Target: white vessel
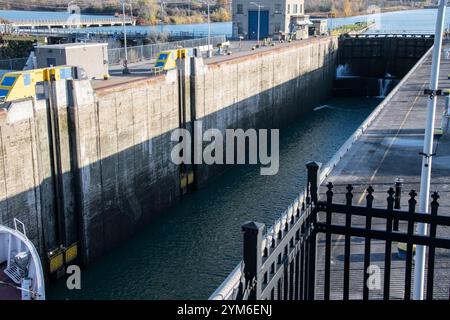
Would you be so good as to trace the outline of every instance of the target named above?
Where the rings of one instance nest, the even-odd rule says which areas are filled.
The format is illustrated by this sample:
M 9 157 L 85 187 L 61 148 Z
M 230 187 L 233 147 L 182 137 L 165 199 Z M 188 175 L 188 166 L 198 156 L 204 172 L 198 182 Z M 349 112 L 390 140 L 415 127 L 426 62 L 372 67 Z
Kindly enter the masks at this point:
M 0 300 L 45 300 L 45 285 L 42 266 L 38 253 L 31 241 L 27 238 L 24 224 L 18 220 L 14 218 L 14 229 L 0 225 Z M 18 226 L 22 229 L 20 232 Z

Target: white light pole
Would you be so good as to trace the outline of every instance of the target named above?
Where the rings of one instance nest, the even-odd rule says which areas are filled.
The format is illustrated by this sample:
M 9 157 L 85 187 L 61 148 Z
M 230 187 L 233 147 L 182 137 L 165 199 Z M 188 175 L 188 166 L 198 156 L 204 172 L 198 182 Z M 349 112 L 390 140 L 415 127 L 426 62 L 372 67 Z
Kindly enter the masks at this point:
M 442 44 L 442 39 L 444 27 L 445 13 L 447 0 L 441 0 L 439 6 L 436 24 L 436 29 L 434 45 L 430 86 L 430 98 L 428 102 L 428 107 L 423 152 L 422 169 L 420 191 L 420 212 L 427 214 L 428 212 L 431 177 L 431 171 L 433 152 L 434 128 L 434 123 L 437 103 L 436 90 L 438 90 L 439 78 L 439 72 Z M 424 286 L 425 264 L 426 248 L 423 246 L 417 246 L 416 250 L 415 259 L 414 288 L 414 300 L 422 300 L 424 297 Z M 421 222 L 418 226 L 418 234 L 424 236 L 427 234 L 427 225 Z
M 161 1 L 160 4 L 161 10 L 160 8 L 161 12 L 161 33 L 163 33 L 164 29 L 164 23 L 165 11 L 165 7 L 166 3 L 165 1 Z
M 130 13 L 131 23 L 133 26 L 133 9 L 132 0 L 128 0 L 130 1 L 129 6 L 130 4 Z
M 258 9 L 258 18 L 257 35 L 257 43 L 259 46 L 260 42 L 260 25 L 261 21 L 260 20 L 261 8 L 265 8 L 264 7 L 263 5 L 260 5 L 254 2 L 251 2 L 249 3 L 255 5 Z
M 207 0 L 207 4 L 208 26 L 208 55 L 207 53 L 208 58 L 212 57 L 211 44 L 211 28 L 210 11 L 210 4 L 209 0 Z
M 128 67 L 128 61 L 127 42 L 127 32 L 125 14 L 125 9 L 126 1 L 122 1 L 123 11 L 123 24 L 124 40 L 124 44 L 125 58 L 123 64 L 123 74 L 130 74 L 130 71 Z

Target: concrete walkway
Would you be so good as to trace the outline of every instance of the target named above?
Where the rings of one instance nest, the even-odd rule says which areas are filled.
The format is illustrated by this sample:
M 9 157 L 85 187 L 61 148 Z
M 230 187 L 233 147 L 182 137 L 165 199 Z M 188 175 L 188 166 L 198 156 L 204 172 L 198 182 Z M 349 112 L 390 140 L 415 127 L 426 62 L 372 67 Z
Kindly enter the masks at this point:
M 422 158 L 419 154 L 422 150 L 428 97 L 423 94 L 424 89 L 428 87 L 431 64 L 431 55 L 430 53 L 417 70 L 407 80 L 369 127 L 339 163 L 323 185 L 324 187 L 330 180 L 335 186 L 334 190 L 336 203 L 345 203 L 346 184 L 354 184 L 354 205 L 365 205 L 366 189 L 371 185 L 375 190 L 375 207 L 386 207 L 387 189 L 394 186 L 396 178 L 404 179 L 402 209 L 407 210 L 408 193 L 412 189 L 419 191 Z M 441 194 L 439 214 L 450 215 L 450 137 L 438 137 L 434 152 L 438 153 L 434 159 L 431 191 L 437 191 Z M 352 245 L 350 298 L 362 299 L 364 239 L 352 238 Z M 435 298 L 448 299 L 450 279 L 450 252 L 437 250 L 437 257 L 435 283 Z M 341 299 L 344 244 L 344 237 L 334 237 L 332 257 L 332 289 L 332 298 Z M 402 299 L 404 290 L 404 261 L 397 256 L 397 243 L 392 246 L 393 258 L 391 280 L 391 299 Z M 384 265 L 384 241 L 373 241 L 371 261 L 382 269 Z M 441 66 L 440 88 L 450 88 L 450 81 L 446 78 L 450 73 L 450 61 L 443 58 Z M 440 128 L 444 105 L 444 98 L 439 98 L 436 125 Z M 318 281 L 319 285 L 318 300 L 321 294 L 320 286 L 323 281 L 323 268 L 319 267 Z M 372 298 L 382 298 L 382 290 L 370 292 Z M 449 230 L 438 230 L 438 236 L 450 237 Z M 353 219 L 353 226 L 362 225 L 365 220 Z M 319 252 L 323 256 L 324 248 L 323 238 L 321 238 Z M 375 222 L 374 227 L 384 229 L 384 224 Z M 322 199 L 325 188 L 321 187 Z M 343 224 L 343 220 L 333 222 Z M 403 231 L 407 225 L 401 225 Z
M 233 54 L 229 55 L 218 55 L 218 50 L 214 47 L 214 56 L 210 58 L 204 58 L 204 64 L 211 64 L 222 63 L 224 62 L 248 56 L 257 55 L 262 52 L 273 51 L 290 46 L 299 45 L 304 46 L 315 43 L 324 38 L 325 37 L 312 37 L 312 38 L 290 42 L 282 42 L 284 43 L 275 42 L 273 46 L 262 46 L 258 49 L 254 50 L 251 49 L 257 44 L 257 41 L 243 41 L 240 43 L 237 41 L 231 42 L 230 50 Z M 156 60 L 153 59 L 129 64 L 128 66 L 131 73 L 126 75 L 122 74 L 123 66 L 121 65 L 110 66 L 110 79 L 106 80 L 91 80 L 92 85 L 95 90 L 112 87 L 117 85 L 124 84 L 155 77 L 151 70 Z

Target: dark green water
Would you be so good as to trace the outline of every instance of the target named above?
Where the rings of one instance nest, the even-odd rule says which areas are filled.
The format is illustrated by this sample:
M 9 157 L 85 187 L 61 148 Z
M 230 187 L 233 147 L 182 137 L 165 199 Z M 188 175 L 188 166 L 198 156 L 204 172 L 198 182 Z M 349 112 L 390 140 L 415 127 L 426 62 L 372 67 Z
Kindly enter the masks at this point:
M 82 291 L 68 291 L 65 286 L 65 281 L 61 281 L 49 289 L 48 298 L 53 299 L 207 299 L 235 267 L 242 258 L 242 239 L 240 225 L 247 220 L 255 220 L 270 225 L 291 203 L 305 185 L 305 163 L 312 160 L 326 163 L 355 130 L 366 118 L 381 100 L 373 98 L 334 98 L 325 103 L 328 107 L 312 112 L 287 129 L 281 130 L 280 153 L 280 172 L 274 176 L 259 176 L 259 166 L 242 166 L 234 168 L 194 193 L 188 196 L 178 205 L 168 212 L 164 216 L 95 264 L 82 272 Z

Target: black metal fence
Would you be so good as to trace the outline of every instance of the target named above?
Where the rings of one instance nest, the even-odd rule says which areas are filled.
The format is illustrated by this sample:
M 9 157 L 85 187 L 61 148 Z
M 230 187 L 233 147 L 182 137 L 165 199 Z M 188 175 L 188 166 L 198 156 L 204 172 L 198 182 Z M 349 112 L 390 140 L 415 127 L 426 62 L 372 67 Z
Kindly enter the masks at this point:
M 401 184 L 398 183 L 387 191 L 387 204 L 385 209 L 374 208 L 374 189 L 370 187 L 366 189 L 365 206 L 353 206 L 353 185 L 346 186 L 345 204 L 335 204 L 334 199 L 334 187 L 332 183 L 327 184 L 326 200 L 320 201 L 318 189 L 320 163 L 308 163 L 308 181 L 306 195 L 298 208 L 286 216 L 280 225 L 266 233 L 264 224 L 253 222 L 246 222 L 242 227 L 244 238 L 244 246 L 241 279 L 231 295 L 226 299 L 247 300 L 264 300 L 365 299 L 410 299 L 411 295 L 415 248 L 419 245 L 428 247 L 426 274 L 426 299 L 449 299 L 450 236 L 450 217 L 438 215 L 439 197 L 438 193 L 432 193 L 431 214 L 416 213 L 416 193 L 413 189 L 409 194 L 408 211 L 400 211 L 401 191 Z M 429 234 L 425 236 L 415 234 L 415 226 L 418 222 L 429 225 Z M 393 249 L 393 245 L 397 245 L 397 255 Z
M 28 58 L 17 58 L 13 59 L 4 59 L 0 60 L 0 70 L 6 70 L 11 71 L 22 70 L 25 66 L 27 62 Z

